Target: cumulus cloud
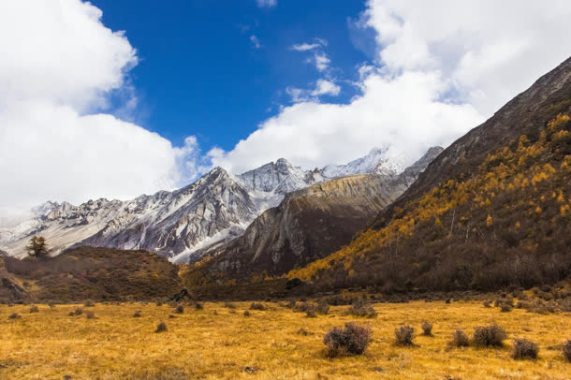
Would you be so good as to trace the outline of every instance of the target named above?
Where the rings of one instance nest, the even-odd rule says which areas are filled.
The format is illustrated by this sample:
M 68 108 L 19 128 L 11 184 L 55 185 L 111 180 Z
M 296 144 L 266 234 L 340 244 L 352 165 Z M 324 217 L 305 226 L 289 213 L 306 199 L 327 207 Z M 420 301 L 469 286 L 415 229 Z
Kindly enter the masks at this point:
M 257 2 L 258 7 L 263 8 L 272 8 L 276 6 L 277 6 L 277 0 L 256 0 Z
M 113 32 L 101 23 L 101 11 L 93 5 L 77 0 L 43 1 L 33 0 L 0 1 L 0 179 L 0 220 L 49 199 L 79 202 L 94 197 L 127 198 L 143 193 L 176 186 L 186 171 L 181 157 L 191 153 L 188 140 L 186 147 L 176 148 L 166 139 L 141 127 L 104 113 L 109 106 L 108 99 L 112 92 L 125 92 L 128 98 L 124 106 L 125 113 L 136 106 L 136 98 L 125 78 L 126 73 L 138 62 L 136 52 L 122 32 Z
M 437 0 L 429 2 L 422 0 L 369 0 L 360 22 L 361 27 L 375 31 L 378 55 L 374 63 L 359 68 L 361 94 L 346 104 L 321 103 L 313 98 L 282 108 L 279 114 L 261 123 L 258 129 L 227 152 L 216 150 L 212 156 L 215 163 L 239 172 L 283 156 L 308 168 L 346 161 L 364 153 L 374 146 L 390 146 L 389 154 L 404 165 L 409 164 L 432 145 L 447 145 L 488 117 L 508 100 L 532 84 L 534 80 L 560 63 L 571 53 L 571 41 L 568 37 L 568 21 L 571 15 L 571 4 L 566 0 L 553 0 L 547 4 L 529 0 L 507 0 L 500 2 L 489 0 L 471 0 L 461 1 Z M 320 51 L 306 46 L 306 51 Z

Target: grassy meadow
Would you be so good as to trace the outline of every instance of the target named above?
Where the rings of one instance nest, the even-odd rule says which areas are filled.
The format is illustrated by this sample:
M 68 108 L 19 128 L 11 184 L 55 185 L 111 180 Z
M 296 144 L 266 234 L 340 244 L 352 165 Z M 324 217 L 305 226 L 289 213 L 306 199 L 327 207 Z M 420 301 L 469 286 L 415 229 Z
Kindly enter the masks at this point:
M 310 318 L 279 303 L 265 302 L 266 310 L 250 310 L 250 303 L 205 303 L 202 310 L 186 304 L 182 313 L 177 313 L 174 306 L 136 303 L 81 305 L 37 305 L 38 312 L 30 312 L 30 305 L 0 305 L 0 379 L 9 379 L 308 379 L 571 379 L 571 364 L 565 361 L 561 349 L 566 339 L 571 339 L 571 313 L 536 314 L 520 309 L 502 313 L 498 308 L 486 308 L 479 302 L 414 301 L 400 304 L 379 303 L 373 305 L 379 316 L 373 318 L 359 318 L 347 313 L 349 306 L 332 306 L 328 314 Z M 372 341 L 364 355 L 330 358 L 325 355 L 323 335 L 332 328 L 352 321 L 371 327 Z M 475 327 L 494 322 L 504 328 L 509 335 L 503 348 L 452 348 L 447 345 L 454 331 L 461 327 L 470 337 Z M 511 356 L 512 339 L 522 337 L 536 342 L 540 348 L 538 360 L 514 360 Z M 415 327 L 414 347 L 403 347 L 394 345 L 394 329 L 404 323 Z M 421 324 L 425 320 L 433 323 L 433 336 L 422 336 Z M 167 332 L 155 333 L 156 327 L 162 321 L 167 325 Z M 84 310 L 81 315 L 69 316 L 78 306 Z M 9 319 L 13 313 L 19 314 L 20 318 Z M 133 317 L 138 310 L 141 316 Z

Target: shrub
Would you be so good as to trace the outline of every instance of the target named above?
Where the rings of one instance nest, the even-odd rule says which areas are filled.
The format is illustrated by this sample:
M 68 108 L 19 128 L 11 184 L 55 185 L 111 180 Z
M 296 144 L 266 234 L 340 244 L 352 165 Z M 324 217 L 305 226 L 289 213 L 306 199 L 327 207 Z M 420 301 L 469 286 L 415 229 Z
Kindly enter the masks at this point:
M 432 336 L 432 329 L 433 325 L 429 322 L 427 321 L 423 321 L 421 326 L 423 331 L 423 335 L 426 336 Z
M 83 310 L 80 308 L 75 308 L 74 310 L 69 312 L 69 316 L 78 316 L 83 314 Z
M 180 304 L 176 306 L 175 311 L 178 314 L 180 314 L 184 313 L 184 306 Z
M 563 354 L 567 361 L 571 362 L 571 340 L 567 340 L 563 347 Z
M 236 305 L 230 302 L 225 302 L 224 304 L 224 308 L 225 307 L 229 309 L 236 309 Z
M 329 312 L 329 306 L 326 302 L 322 301 L 318 303 L 316 307 L 316 312 L 319 314 L 323 315 L 327 315 Z
M 311 318 L 316 318 L 317 316 L 316 310 L 312 308 L 312 309 L 307 310 L 306 315 L 306 317 Z
M 264 304 L 260 303 L 257 303 L 255 302 L 251 304 L 250 307 L 251 310 L 262 310 L 260 311 L 266 310 L 266 306 Z
M 37 313 L 39 312 L 39 308 L 35 305 L 32 305 L 29 310 L 30 313 Z
M 451 346 L 456 347 L 468 347 L 469 345 L 469 339 L 467 335 L 463 330 L 459 329 L 458 329 L 453 333 L 452 340 L 450 343 Z
M 93 301 L 89 300 L 84 303 L 84 307 L 95 307 L 95 303 Z
M 312 334 L 307 330 L 303 328 L 301 328 L 295 332 L 299 335 L 306 336 L 308 336 Z
M 8 319 L 13 320 L 19 319 L 22 317 L 17 313 L 13 313 L 9 315 Z
M 508 337 L 504 329 L 494 324 L 491 325 L 487 326 L 476 327 L 474 331 L 473 341 L 476 346 L 483 347 L 503 347 L 503 341 Z
M 142 312 L 139 310 L 138 310 L 134 312 L 133 317 L 136 318 L 140 318 L 142 316 Z
M 376 310 L 372 306 L 361 299 L 359 299 L 353 303 L 349 311 L 349 313 L 355 316 L 371 318 L 373 318 L 377 316 L 377 314 Z
M 162 322 L 160 322 L 157 326 L 155 332 L 156 333 L 166 332 L 167 331 L 167 327 L 166 323 Z
M 512 357 L 517 360 L 526 359 L 537 359 L 538 355 L 539 349 L 537 344 L 531 341 L 524 339 L 516 339 L 513 344 Z
M 204 305 L 203 304 L 199 302 L 195 302 L 194 305 L 195 310 L 202 310 L 204 309 Z
M 89 319 L 95 319 L 95 314 L 93 313 L 95 312 L 90 311 L 86 312 L 86 318 Z
M 483 302 L 483 306 L 487 308 L 493 307 L 492 306 L 492 301 L 490 300 L 486 300 Z
M 411 346 L 413 345 L 414 335 L 414 328 L 410 326 L 406 325 L 399 327 L 395 329 L 395 343 L 400 346 Z
M 371 330 L 367 327 L 362 326 L 352 323 L 347 323 L 344 328 L 333 328 L 325 335 L 323 341 L 327 348 L 327 354 L 329 357 L 333 357 L 344 354 L 360 355 L 364 353 L 371 339 Z
M 250 312 L 247 310 L 245 310 L 243 314 L 244 317 L 250 317 Z
M 512 306 L 506 303 L 504 303 L 500 305 L 500 311 L 503 312 L 511 312 L 512 310 Z

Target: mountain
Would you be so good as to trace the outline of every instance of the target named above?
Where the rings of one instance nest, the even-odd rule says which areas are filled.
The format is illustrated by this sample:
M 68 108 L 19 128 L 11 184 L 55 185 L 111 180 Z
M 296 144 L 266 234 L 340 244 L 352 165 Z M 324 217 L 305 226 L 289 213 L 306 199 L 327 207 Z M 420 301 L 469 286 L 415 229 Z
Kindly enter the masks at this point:
M 190 266 L 185 277 L 188 283 L 194 287 L 220 281 L 249 279 L 255 277 L 277 276 L 321 258 L 347 244 L 356 233 L 365 228 L 382 209 L 391 203 L 408 188 L 412 179 L 417 177 L 436 156 L 441 152 L 443 148 L 432 148 L 419 161 L 399 175 L 394 172 L 385 175 L 377 173 L 352 175 L 329 180 L 288 194 L 280 205 L 264 212 L 248 227 L 242 236 L 226 243 L 213 246 L 201 253 L 201 261 Z
M 279 204 L 286 194 L 327 179 L 337 174 L 329 169 L 301 170 L 283 158 L 237 176 L 231 175 L 221 168 L 215 168 L 191 185 L 172 192 L 161 191 L 151 195 L 144 195 L 129 201 L 109 200 L 105 199 L 91 200 L 78 206 L 66 202 L 60 203 L 48 202 L 36 209 L 34 218 L 26 221 L 14 228 L 0 230 L 0 247 L 16 257 L 26 257 L 25 246 L 33 235 L 44 235 L 54 255 L 69 247 L 92 246 L 132 250 L 144 249 L 168 257 L 175 262 L 184 262 L 197 251 L 214 244 L 240 236 L 251 222 L 264 211 Z M 362 160 L 368 165 L 347 166 L 341 173 L 361 172 L 369 169 L 376 172 L 387 171 L 394 166 L 385 157 L 383 151 L 375 150 Z
M 376 287 L 384 291 L 462 290 L 493 290 L 512 286 L 523 287 L 554 283 L 571 275 L 571 59 L 568 59 L 502 108 L 488 120 L 459 139 L 438 156 L 400 198 L 378 216 L 370 228 L 361 234 L 349 245 L 327 257 L 290 272 L 287 276 L 304 280 L 313 291 L 358 286 Z
M 87 300 L 101 301 L 144 300 L 171 297 L 181 289 L 177 267 L 165 259 L 143 251 L 122 251 L 110 249 L 84 247 L 66 251 L 56 257 L 48 259 L 25 258 L 21 260 L 9 256 L 0 257 L 0 302 L 83 302 Z

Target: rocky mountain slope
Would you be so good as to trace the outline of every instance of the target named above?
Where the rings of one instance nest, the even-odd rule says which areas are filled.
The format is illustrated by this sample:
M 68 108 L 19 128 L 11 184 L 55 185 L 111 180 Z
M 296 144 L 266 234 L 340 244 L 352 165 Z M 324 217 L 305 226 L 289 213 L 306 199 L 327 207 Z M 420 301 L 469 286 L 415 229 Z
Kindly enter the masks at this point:
M 361 230 L 385 207 L 392 202 L 408 188 L 411 183 L 442 150 L 442 148 L 432 148 L 419 161 L 398 176 L 393 171 L 383 174 L 362 174 L 342 177 L 316 184 L 304 189 L 288 194 L 279 206 L 266 211 L 253 222 L 242 236 L 227 243 L 205 250 L 201 261 L 192 265 L 187 272 L 186 278 L 191 286 L 204 285 L 221 280 L 237 279 L 241 280 L 256 277 L 276 276 L 321 258 L 347 244 L 356 233 Z
M 289 273 L 289 277 L 305 279 L 312 290 L 359 286 L 374 286 L 386 291 L 475 289 L 488 290 L 511 286 L 529 286 L 552 283 L 571 276 L 571 58 L 541 78 L 529 89 L 512 100 L 481 126 L 474 129 L 447 148 L 397 201 L 381 213 L 370 229 L 363 233 L 348 246 L 325 258 Z
M 338 175 L 352 174 L 364 172 L 394 174 L 396 166 L 385 159 L 385 150 L 376 149 L 366 156 L 349 164 L 305 171 L 282 159 L 237 176 L 231 175 L 221 168 L 215 168 L 191 185 L 172 192 L 162 191 L 152 195 L 144 195 L 129 201 L 109 200 L 105 199 L 91 200 L 76 207 L 66 202 L 60 203 L 48 202 L 35 210 L 35 217 L 11 229 L 0 230 L 0 247 L 16 257 L 26 256 L 25 247 L 32 235 L 44 235 L 54 255 L 69 247 L 85 245 L 133 250 L 144 249 L 170 258 L 176 262 L 186 261 L 193 253 L 212 244 L 240 236 L 251 222 L 264 211 L 279 204 L 286 194 Z

